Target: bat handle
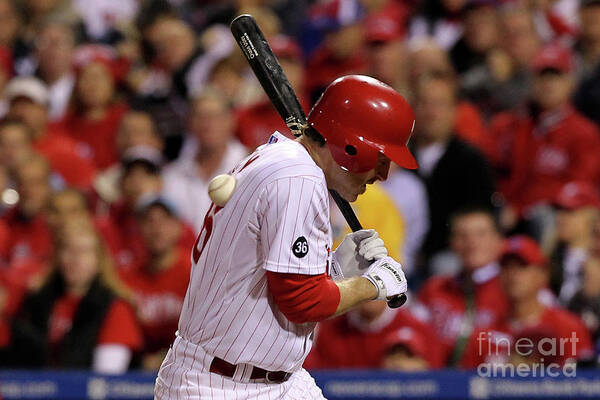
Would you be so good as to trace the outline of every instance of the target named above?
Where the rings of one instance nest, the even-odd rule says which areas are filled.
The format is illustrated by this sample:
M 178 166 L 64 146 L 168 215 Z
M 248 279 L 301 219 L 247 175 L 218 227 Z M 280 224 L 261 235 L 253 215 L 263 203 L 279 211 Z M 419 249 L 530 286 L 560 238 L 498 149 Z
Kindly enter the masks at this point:
M 342 198 L 336 191 L 330 189 L 330 193 L 332 197 L 348 223 L 353 232 L 357 231 L 362 229 L 362 226 L 353 211 L 349 203 Z M 401 294 L 387 298 L 387 303 L 389 308 L 397 308 L 402 306 L 407 300 L 406 294 Z
M 407 299 L 407 298 L 406 294 L 402 293 L 403 294 L 392 296 L 393 297 L 388 297 L 386 301 L 389 308 L 396 308 L 400 307 L 406 303 Z

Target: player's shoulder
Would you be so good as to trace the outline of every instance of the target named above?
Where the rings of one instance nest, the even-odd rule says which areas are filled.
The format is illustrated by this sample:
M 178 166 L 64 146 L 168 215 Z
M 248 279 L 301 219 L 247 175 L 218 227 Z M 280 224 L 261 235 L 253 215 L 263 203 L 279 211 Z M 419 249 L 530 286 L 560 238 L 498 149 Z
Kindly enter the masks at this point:
M 256 157 L 256 162 L 257 166 L 261 166 L 269 172 L 264 182 L 267 183 L 282 179 L 309 179 L 317 181 L 324 181 L 324 174 L 311 157 L 303 145 L 286 137 L 279 132 L 275 132 L 270 138 L 268 142 L 257 149 L 253 156 Z

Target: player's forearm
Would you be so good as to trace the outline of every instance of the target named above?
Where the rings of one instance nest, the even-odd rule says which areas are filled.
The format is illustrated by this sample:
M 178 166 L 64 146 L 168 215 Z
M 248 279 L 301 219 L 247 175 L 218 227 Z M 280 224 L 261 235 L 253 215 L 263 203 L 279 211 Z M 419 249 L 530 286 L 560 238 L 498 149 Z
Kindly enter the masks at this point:
M 297 323 L 316 322 L 337 316 L 369 300 L 376 298 L 378 292 L 375 286 L 368 280 L 362 277 L 355 277 L 335 282 L 328 278 L 325 274 L 315 275 L 284 274 L 266 271 L 269 290 L 280 310 L 290 321 Z
M 335 282 L 340 292 L 340 300 L 336 312 L 332 317 L 336 317 L 365 302 L 375 299 L 378 294 L 377 288 L 368 280 L 362 277 L 354 277 Z

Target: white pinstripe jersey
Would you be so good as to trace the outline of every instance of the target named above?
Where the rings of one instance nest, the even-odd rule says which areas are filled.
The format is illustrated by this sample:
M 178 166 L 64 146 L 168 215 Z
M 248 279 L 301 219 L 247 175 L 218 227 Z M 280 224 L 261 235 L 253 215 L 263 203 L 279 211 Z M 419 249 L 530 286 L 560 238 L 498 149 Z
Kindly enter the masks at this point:
M 245 363 L 273 371 L 277 370 L 294 371 L 300 368 L 312 346 L 314 323 L 297 324 L 290 321 L 280 312 L 268 290 L 265 270 L 276 272 L 314 275 L 326 272 L 332 243 L 329 218 L 329 199 L 324 174 L 302 145 L 276 132 L 267 143 L 243 160 L 233 171 L 238 183 L 233 195 L 224 208 L 212 206 L 205 218 L 205 223 L 193 251 L 191 277 L 179 322 L 179 334 L 185 339 L 200 346 L 208 353 L 234 364 Z

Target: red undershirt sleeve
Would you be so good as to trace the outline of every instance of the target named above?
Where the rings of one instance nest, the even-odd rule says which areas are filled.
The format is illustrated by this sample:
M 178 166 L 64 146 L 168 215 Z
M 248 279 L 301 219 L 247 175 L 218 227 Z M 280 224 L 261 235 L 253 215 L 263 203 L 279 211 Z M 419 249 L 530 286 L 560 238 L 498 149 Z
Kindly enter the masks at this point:
M 340 295 L 339 288 L 325 273 L 317 275 L 291 274 L 266 271 L 268 283 L 268 288 L 280 310 L 289 320 L 295 323 L 318 322 L 326 319 L 332 316 L 336 311 L 340 301 Z

